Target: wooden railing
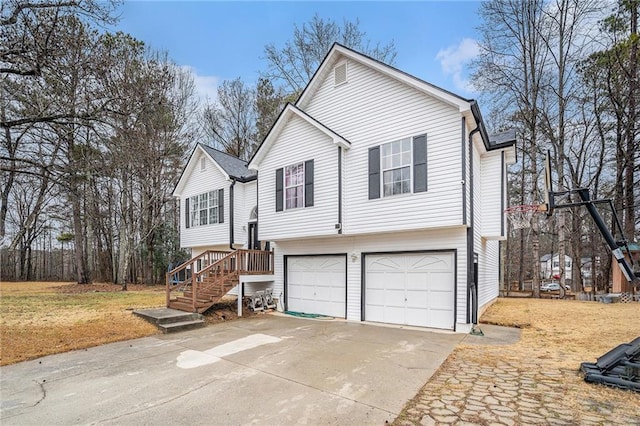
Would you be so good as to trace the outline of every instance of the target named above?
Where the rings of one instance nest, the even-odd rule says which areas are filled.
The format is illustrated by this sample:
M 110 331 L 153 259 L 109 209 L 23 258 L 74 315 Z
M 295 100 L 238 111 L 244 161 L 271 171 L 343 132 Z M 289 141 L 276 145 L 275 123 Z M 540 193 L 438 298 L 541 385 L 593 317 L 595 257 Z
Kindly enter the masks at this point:
M 186 291 L 191 290 L 191 299 L 193 310 L 196 311 L 196 302 L 199 293 L 204 293 L 213 288 L 224 286 L 225 281 L 236 278 L 240 275 L 273 274 L 274 270 L 274 251 L 252 250 L 239 249 L 232 252 L 226 252 L 208 251 L 199 256 L 168 272 L 166 276 L 166 284 L 167 288 L 166 303 L 169 307 L 172 291 Z M 185 279 L 181 281 L 175 279 L 185 270 Z M 191 270 L 191 276 L 187 278 L 187 270 Z M 196 267 L 200 261 L 199 270 L 195 272 Z
M 221 251 L 215 251 L 209 250 L 187 261 L 175 268 L 169 271 L 166 275 L 166 303 L 168 307 L 172 291 L 183 291 L 192 285 L 192 280 L 195 270 L 199 268 L 203 268 L 216 262 L 229 254 L 231 252 Z M 180 279 L 182 274 L 184 279 Z

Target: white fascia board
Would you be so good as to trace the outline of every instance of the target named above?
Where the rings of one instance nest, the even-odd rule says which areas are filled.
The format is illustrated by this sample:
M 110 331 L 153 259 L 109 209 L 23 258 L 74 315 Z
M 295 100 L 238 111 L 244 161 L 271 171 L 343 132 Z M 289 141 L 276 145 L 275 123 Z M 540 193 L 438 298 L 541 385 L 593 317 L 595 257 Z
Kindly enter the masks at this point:
M 376 70 L 381 73 L 408 85 L 441 101 L 457 108 L 462 113 L 470 111 L 471 107 L 470 102 L 427 83 L 415 77 L 353 51 L 336 44 L 325 59 L 316 73 L 312 81 L 303 93 L 296 104 L 304 107 L 308 98 L 315 91 L 315 87 L 320 81 L 326 73 L 326 69 L 334 63 L 336 55 L 341 55 L 346 58 L 360 63 Z
M 174 190 L 172 194 L 173 196 L 178 198 L 181 197 L 182 190 L 184 185 L 196 166 L 197 161 L 195 157 L 200 157 L 195 153 L 199 151 L 207 157 L 228 180 L 230 180 L 229 176 L 209 154 L 204 150 L 200 144 L 197 144 Z
M 334 144 L 344 148 L 345 149 L 350 149 L 350 143 L 345 139 L 310 116 L 295 106 L 289 104 L 291 112 L 295 114 L 328 136 L 332 138 Z
M 331 138 L 334 144 L 348 150 L 351 145 L 348 141 L 304 112 L 300 109 L 292 104 L 287 104 L 283 112 L 280 116 L 278 120 L 274 125 L 267 137 L 261 145 L 248 165 L 248 169 L 259 171 L 259 165 L 270 148 L 271 144 L 275 141 L 286 124 L 294 114 L 316 128 Z

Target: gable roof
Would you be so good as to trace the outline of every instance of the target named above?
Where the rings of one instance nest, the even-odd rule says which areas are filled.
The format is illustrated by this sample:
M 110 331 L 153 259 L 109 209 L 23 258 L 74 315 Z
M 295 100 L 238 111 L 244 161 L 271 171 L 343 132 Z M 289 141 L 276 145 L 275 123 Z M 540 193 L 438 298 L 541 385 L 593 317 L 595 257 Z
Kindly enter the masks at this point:
M 465 98 L 423 80 L 378 60 L 356 51 L 338 43 L 334 43 L 329 51 L 296 102 L 297 107 L 304 109 L 324 79 L 339 58 L 344 57 L 376 70 L 381 73 L 410 86 L 443 102 L 457 108 L 460 112 L 473 118 L 486 150 L 501 149 L 515 144 L 515 130 L 511 141 L 504 140 L 500 143 L 492 144 L 484 123 L 480 110 L 475 100 Z
M 427 82 L 378 60 L 349 48 L 336 42 L 334 43 L 329 51 L 296 102 L 296 106 L 303 108 L 307 105 L 309 100 L 322 82 L 324 76 L 328 74 L 335 63 L 340 56 L 345 57 L 368 67 L 375 69 L 380 72 L 439 99 L 448 104 L 458 107 L 461 112 L 469 110 L 471 101 L 453 93 Z
M 253 180 L 257 178 L 257 172 L 248 169 L 248 162 L 232 155 L 221 151 L 203 144 L 199 144 L 210 157 L 214 161 L 218 164 L 228 176 L 241 182 L 245 182 Z
M 216 167 L 229 179 L 233 179 L 241 183 L 252 181 L 257 179 L 257 173 L 247 168 L 247 162 L 236 157 L 201 143 L 198 143 L 194 148 L 173 191 L 173 196 L 180 196 L 182 189 L 186 182 L 188 176 L 195 167 L 195 162 L 196 152 L 200 151 L 211 160 Z
M 257 170 L 257 164 L 263 159 L 272 143 L 278 136 L 286 124 L 292 117 L 296 116 L 302 119 L 332 139 L 334 144 L 339 146 L 345 149 L 349 149 L 351 145 L 349 141 L 293 104 L 287 102 L 287 104 L 276 120 L 274 124 L 265 138 L 253 155 L 248 164 L 249 169 L 253 170 Z

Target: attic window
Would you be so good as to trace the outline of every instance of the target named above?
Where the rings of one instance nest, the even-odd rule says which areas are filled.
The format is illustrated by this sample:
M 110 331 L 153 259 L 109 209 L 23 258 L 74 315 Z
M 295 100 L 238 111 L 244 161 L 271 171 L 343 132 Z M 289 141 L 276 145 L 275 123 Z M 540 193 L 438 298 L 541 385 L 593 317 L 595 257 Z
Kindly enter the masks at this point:
M 206 170 L 206 159 L 205 157 L 201 157 L 200 162 L 200 170 L 202 171 Z
M 346 62 L 336 66 L 334 69 L 334 85 L 337 86 L 343 84 L 347 82 L 347 64 Z

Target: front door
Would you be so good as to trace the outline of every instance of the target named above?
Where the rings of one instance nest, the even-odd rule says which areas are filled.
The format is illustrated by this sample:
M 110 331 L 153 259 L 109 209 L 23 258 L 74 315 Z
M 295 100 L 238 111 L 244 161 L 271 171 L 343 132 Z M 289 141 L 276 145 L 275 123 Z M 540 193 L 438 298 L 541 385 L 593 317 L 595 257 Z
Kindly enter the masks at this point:
M 258 226 L 257 222 L 249 222 L 248 227 L 248 248 L 252 249 L 261 250 L 261 245 L 258 239 Z

